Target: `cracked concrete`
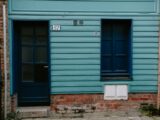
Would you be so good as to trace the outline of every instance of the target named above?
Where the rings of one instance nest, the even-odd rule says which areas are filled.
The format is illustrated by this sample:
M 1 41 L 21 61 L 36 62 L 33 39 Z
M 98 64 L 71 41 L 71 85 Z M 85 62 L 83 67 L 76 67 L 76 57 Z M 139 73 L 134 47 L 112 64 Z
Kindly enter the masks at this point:
M 110 111 L 100 112 L 89 113 L 73 114 L 62 114 L 64 115 L 60 114 L 52 113 L 49 118 L 32 118 L 22 119 L 25 120 L 160 120 L 160 117 L 150 117 L 142 115 L 139 111 L 134 110 L 124 111 L 114 111 L 108 110 Z

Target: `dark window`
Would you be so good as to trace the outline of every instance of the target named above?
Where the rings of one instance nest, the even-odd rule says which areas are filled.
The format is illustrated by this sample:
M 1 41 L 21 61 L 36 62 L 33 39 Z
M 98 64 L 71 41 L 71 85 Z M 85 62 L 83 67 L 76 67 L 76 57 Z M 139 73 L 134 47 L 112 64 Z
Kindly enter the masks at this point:
M 130 51 L 131 43 L 131 20 L 102 20 L 101 27 L 101 75 L 103 80 L 108 79 L 128 79 L 130 78 L 131 70 L 131 49 Z
M 21 24 L 21 28 L 19 31 L 20 41 L 21 59 L 21 63 L 22 75 L 21 73 L 22 81 L 25 82 L 46 82 L 48 77 L 48 47 L 47 49 L 48 41 L 48 23 L 44 22 L 27 22 Z

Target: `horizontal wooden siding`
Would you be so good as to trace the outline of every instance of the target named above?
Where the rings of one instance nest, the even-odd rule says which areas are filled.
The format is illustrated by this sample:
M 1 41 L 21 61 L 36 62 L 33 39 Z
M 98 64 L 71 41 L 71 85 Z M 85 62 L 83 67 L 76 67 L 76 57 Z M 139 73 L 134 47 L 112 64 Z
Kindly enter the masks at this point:
M 57 24 L 61 25 L 61 30 L 56 32 L 50 30 L 50 50 L 51 72 L 51 94 L 69 94 L 92 93 L 103 93 L 103 88 L 105 84 L 129 84 L 129 92 L 157 92 L 158 70 L 158 47 L 159 17 L 158 13 L 156 6 L 158 2 L 155 0 L 119 0 L 121 1 L 113 0 L 103 0 L 98 2 L 94 0 L 80 1 L 54 1 L 46 0 L 48 1 L 33 0 L 29 1 L 25 0 L 13 0 L 10 4 L 10 9 L 9 18 L 14 20 L 49 20 L 51 25 Z M 100 76 L 100 59 L 101 25 L 101 19 L 132 19 L 132 76 L 132 80 L 126 81 L 122 80 L 106 81 L 101 81 Z M 83 26 L 73 26 L 73 20 L 78 20 L 83 20 Z M 85 6 L 90 6 L 89 8 L 85 8 Z M 128 5 L 130 6 L 124 7 L 124 6 Z

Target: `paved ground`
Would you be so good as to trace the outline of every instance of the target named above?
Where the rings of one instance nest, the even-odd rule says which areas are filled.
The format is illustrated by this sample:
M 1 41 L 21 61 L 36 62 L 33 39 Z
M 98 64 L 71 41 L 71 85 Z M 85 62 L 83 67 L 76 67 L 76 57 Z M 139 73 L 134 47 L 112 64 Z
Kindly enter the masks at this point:
M 158 117 L 98 117 L 100 118 L 96 117 L 98 118 L 56 118 L 58 119 L 52 118 L 39 118 L 25 119 L 26 120 L 160 120 L 160 118 Z
M 91 119 L 93 118 L 87 119 L 73 118 L 68 119 L 68 118 L 59 119 L 47 118 L 49 119 L 41 118 L 43 119 L 38 118 L 34 119 L 24 119 L 27 120 L 160 120 L 160 118 L 156 118 L 142 117 L 108 117 L 106 118 L 101 118 Z
M 54 114 L 50 115 L 53 117 L 47 118 L 38 118 L 22 119 L 25 120 L 160 120 L 160 117 L 150 117 L 142 115 L 140 112 L 136 111 L 129 110 L 129 112 L 127 111 L 114 111 L 98 112 L 91 113 L 79 114 Z

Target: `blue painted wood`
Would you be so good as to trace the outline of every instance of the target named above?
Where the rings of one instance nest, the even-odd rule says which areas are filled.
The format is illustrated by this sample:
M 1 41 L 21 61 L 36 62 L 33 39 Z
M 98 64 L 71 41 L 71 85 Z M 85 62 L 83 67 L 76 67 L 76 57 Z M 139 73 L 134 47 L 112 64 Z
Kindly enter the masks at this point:
M 144 21 L 146 20 L 140 21 L 135 21 L 137 20 L 133 21 L 133 25 L 136 26 L 155 26 L 159 25 L 159 22 L 157 21 Z
M 100 41 L 99 37 L 93 37 L 95 38 L 91 37 L 76 37 L 70 36 L 72 37 L 51 37 L 50 41 L 52 42 L 61 43 L 99 43 Z
M 51 53 L 56 54 L 60 53 L 59 54 L 65 53 L 68 54 L 79 54 L 81 53 L 84 54 L 82 53 L 87 54 L 100 54 L 100 52 L 99 48 L 78 48 L 74 49 L 70 48 L 53 48 L 51 51 Z
M 158 49 L 156 48 L 150 48 L 144 47 L 146 48 L 142 47 L 143 48 L 139 47 L 135 49 L 133 49 L 133 54 L 153 54 L 151 53 L 156 54 L 158 54 Z M 158 43 L 157 42 L 157 44 L 158 44 Z
M 158 68 L 158 66 L 156 64 L 150 65 L 151 64 L 147 65 L 138 64 L 140 65 L 136 64 L 134 64 L 133 66 L 133 70 L 134 69 L 147 70 L 145 69 L 150 70 L 157 70 Z
M 51 52 L 50 56 L 51 60 L 51 94 L 64 94 L 99 93 L 103 93 L 103 85 L 110 84 L 129 84 L 129 92 L 156 92 L 157 88 L 158 72 L 157 74 L 158 66 L 158 35 L 159 15 L 156 6 L 160 7 L 157 3 L 157 0 L 81 0 L 75 1 L 71 0 L 69 1 L 65 0 L 61 1 L 43 0 L 13 0 L 9 2 L 9 20 L 50 20 L 50 25 L 57 24 L 61 25 L 61 31 L 55 32 L 50 30 L 50 44 Z M 132 33 L 132 46 L 133 58 L 132 62 L 133 72 L 132 80 L 128 81 L 121 80 L 109 81 L 102 82 L 100 78 L 100 47 L 101 35 L 100 31 L 101 25 L 101 19 L 131 19 L 132 21 L 133 32 Z M 83 26 L 74 26 L 72 21 L 77 19 L 83 20 Z M 12 32 L 12 27 L 9 27 L 10 43 L 12 42 L 11 36 Z M 9 50 L 12 51 L 11 45 Z M 13 82 L 11 79 L 11 87 Z M 13 68 L 9 71 L 12 72 Z
M 51 45 L 49 46 L 56 48 L 100 48 L 100 43 L 78 43 L 80 44 L 74 43 L 51 43 Z
M 97 59 L 77 59 L 71 60 L 73 59 L 68 59 L 66 60 L 67 59 L 55 60 L 54 61 L 52 65 L 100 65 L 100 61 L 98 57 Z
M 83 26 L 76 26 L 70 25 L 72 26 L 65 26 L 61 27 L 61 32 L 66 32 L 64 31 L 70 32 L 68 31 L 74 32 L 72 31 L 77 32 L 94 32 L 96 29 L 96 31 L 100 31 L 100 27 L 98 26 L 85 26 L 87 25 Z
M 160 15 L 160 9 L 159 8 L 160 4 L 160 0 L 158 5 L 157 3 L 157 7 L 159 11 L 158 12 Z
M 99 31 L 101 30 L 93 30 L 95 31 L 87 32 L 80 32 L 82 31 L 77 32 L 73 31 L 72 32 L 66 31 L 68 32 L 54 32 L 50 34 L 52 38 L 54 36 L 57 37 L 64 37 L 62 36 L 67 37 L 73 37 L 71 36 L 76 37 L 99 37 L 100 36 Z
M 58 70 L 63 70 L 61 71 L 70 70 L 99 70 L 100 68 L 100 66 L 98 65 L 52 65 L 51 68 L 51 70 L 55 71 Z
M 51 75 L 55 76 L 54 75 L 56 76 L 57 75 L 64 75 L 68 76 L 66 75 L 72 76 L 77 75 L 81 76 L 80 75 L 84 76 L 83 75 L 85 76 L 86 74 L 87 76 L 92 75 L 100 75 L 100 69 L 98 70 L 76 70 L 78 71 L 73 70 L 65 71 L 67 70 L 61 71 L 55 71 L 51 72 Z
M 158 73 L 157 69 L 153 70 L 147 70 L 149 69 L 145 70 L 147 69 L 139 70 L 134 69 L 133 71 L 133 75 L 158 75 Z
M 101 86 L 104 84 L 97 81 L 92 81 L 88 82 L 90 81 L 86 81 L 80 82 L 82 81 L 77 81 L 73 82 L 72 80 L 71 82 L 65 81 L 67 82 L 63 82 L 65 84 L 62 85 L 62 82 L 53 82 L 51 85 L 53 87 L 82 87 L 80 86 L 89 87 L 94 87 Z
M 140 86 L 136 85 L 131 87 L 130 86 L 130 91 L 135 92 L 141 92 L 139 91 L 144 92 L 148 92 L 152 91 L 153 92 L 157 92 L 157 85 L 153 86 L 148 86 L 144 87 L 143 85 Z
M 71 20 L 62 20 L 64 19 L 58 20 L 54 20 L 54 19 L 49 23 L 52 24 L 59 24 L 67 26 L 72 26 L 73 25 L 73 21 Z M 99 26 L 100 24 L 101 23 L 97 20 L 92 21 L 94 20 L 87 20 L 83 22 L 83 26 Z M 154 23 L 153 22 L 153 24 L 154 24 Z
M 158 32 L 133 32 L 133 36 L 136 36 L 134 37 L 138 36 L 141 37 L 139 36 L 144 37 L 146 37 L 144 36 L 149 37 L 158 37 Z
M 157 26 L 152 26 L 154 25 L 150 26 L 144 25 L 145 26 L 140 25 L 142 26 L 135 26 L 133 27 L 133 31 L 138 32 L 136 31 L 143 32 L 158 32 L 159 30 Z
M 138 64 L 145 65 L 158 65 L 158 59 L 150 58 L 145 59 L 147 58 L 136 58 L 138 59 L 133 59 L 133 64 L 137 64 L 140 65 Z
M 51 59 L 54 59 L 52 60 L 57 59 L 97 59 L 98 58 L 99 60 L 100 56 L 99 54 L 51 54 Z
M 158 38 L 156 37 L 150 37 L 152 38 L 148 37 L 134 37 L 133 40 L 133 42 L 140 43 L 158 43 Z
M 158 58 L 157 54 L 133 54 L 133 59 L 143 58 L 144 59 L 158 59 Z
M 82 87 L 80 86 L 87 87 L 94 87 L 101 86 L 104 84 L 96 81 L 82 81 L 84 82 L 78 81 L 74 81 L 76 82 L 71 81 L 67 82 L 69 81 L 63 81 L 64 84 L 62 86 L 62 81 L 58 82 L 60 81 L 55 81 L 54 83 L 53 81 L 51 85 L 54 87 L 63 87 L 61 86 L 66 87 Z M 133 83 L 131 81 L 130 85 L 135 86 L 137 86 L 138 83 L 138 86 L 143 86 L 145 81 L 137 81 Z M 146 81 L 146 86 L 151 86 L 152 85 L 153 86 L 157 85 L 157 81 Z M 124 83 L 120 83 L 120 82 L 117 84 L 126 84 Z M 114 84 L 112 83 L 114 82 L 110 83 L 108 84 Z
M 55 19 L 60 20 L 62 19 L 74 21 L 72 20 L 77 19 L 82 19 L 86 21 L 91 20 L 96 21 L 94 20 L 99 21 L 101 19 L 131 19 L 139 21 L 158 21 L 158 15 L 152 14 L 123 14 L 125 13 L 121 14 L 115 13 L 116 14 L 112 13 L 113 14 L 107 13 L 102 13 L 102 14 L 98 12 L 99 13 L 94 12 L 96 13 L 91 13 L 85 12 L 87 13 L 81 12 L 76 13 L 72 12 L 56 12 L 56 16 L 54 13 L 54 11 L 52 11 L 50 15 L 49 12 L 47 12 L 47 16 L 45 13 L 41 12 L 11 12 L 9 16 L 9 19 L 24 20 L 53 20 Z M 64 15 L 65 13 L 65 17 Z M 31 17 L 28 17 L 29 16 Z
M 12 6 L 11 10 L 16 11 L 37 11 L 46 11 L 44 12 L 51 11 L 88 11 L 86 12 L 91 11 L 105 12 L 103 11 L 112 12 L 119 12 L 117 13 L 124 12 L 132 12 L 130 13 L 137 12 L 155 12 L 154 5 L 156 1 L 141 1 L 143 0 L 135 1 L 130 1 L 112 2 L 111 0 L 109 1 L 102 2 L 95 1 L 97 2 L 87 1 L 62 1 L 41 1 L 31 0 L 33 1 L 23 0 L 12 0 Z
M 133 76 L 133 80 L 135 80 L 135 82 L 137 81 L 157 81 L 158 77 L 159 76 L 153 75 L 146 75 L 140 74 L 142 75 L 135 75 Z M 144 83 L 145 83 L 146 82 L 144 82 Z M 138 85 L 138 84 L 137 83 L 137 85 Z M 145 86 L 145 85 L 144 84 L 144 86 Z M 133 82 L 133 83 L 134 83 L 134 82 Z
M 95 76 L 97 75 L 94 75 L 90 76 L 92 75 L 86 76 L 88 75 L 83 76 L 79 75 L 80 76 L 76 75 L 78 76 L 53 76 L 51 77 L 55 78 L 50 81 L 54 83 L 56 81 L 60 81 L 58 82 L 63 81 L 61 82 L 65 81 L 69 81 L 67 82 L 72 81 L 74 82 L 75 81 L 82 81 L 80 82 L 87 81 L 95 81 L 100 80 L 100 76 L 99 75 Z
M 134 17 L 132 17 L 136 19 L 133 21 L 133 25 L 136 26 L 152 26 L 150 27 L 159 25 L 159 21 L 157 20 L 158 21 L 154 20 L 150 20 L 150 21 L 145 18 L 143 19 L 145 20 L 138 20 Z M 56 20 L 58 19 L 52 19 L 50 23 L 51 24 L 60 24 L 64 26 L 72 26 L 73 25 L 73 21 L 71 19 L 65 20 L 67 19 L 62 19 Z M 84 26 L 87 26 L 85 25 L 90 26 L 99 26 L 100 24 L 99 20 L 85 20 L 83 23 Z M 123 15 L 120 16 L 125 17 Z M 83 15 L 86 13 L 81 14 Z M 130 16 L 125 16 L 127 17 L 131 16 L 129 15 Z M 87 14 L 90 15 L 90 13 Z M 141 15 L 140 18 L 142 17 Z M 71 14 L 73 14 L 72 12 Z
M 103 93 L 103 87 L 102 86 L 90 87 L 86 86 L 86 87 L 81 86 L 83 87 L 52 87 L 51 90 L 51 94 L 62 94 L 62 90 L 63 92 L 63 94 L 76 94 L 79 93 L 77 94 L 88 93 Z
M 8 20 L 8 27 L 9 33 L 8 31 L 9 37 L 8 39 L 10 40 L 9 43 L 9 48 L 10 56 L 9 54 L 10 63 L 10 67 L 9 72 L 10 70 L 10 77 L 9 75 L 10 79 L 10 94 L 13 95 L 15 91 L 15 87 L 17 86 L 13 85 L 16 83 L 14 78 L 13 71 L 14 68 L 12 67 L 14 66 L 13 61 L 13 54 L 14 56 L 13 52 L 12 48 L 13 50 L 13 39 L 12 41 L 13 35 L 13 31 L 12 33 L 13 28 L 13 24 L 12 20 Z
M 97 30 L 93 31 L 95 32 L 74 32 L 76 31 L 70 32 L 59 32 L 51 33 L 51 36 L 61 37 L 62 36 L 69 37 L 73 36 L 82 37 L 80 36 L 85 37 L 99 37 L 100 35 L 98 31 L 100 30 L 95 31 Z M 133 32 L 133 36 L 136 37 L 158 37 L 158 32 Z
M 156 43 L 151 43 L 153 44 L 149 43 L 133 43 L 133 47 L 137 48 L 135 47 L 142 48 L 158 48 L 158 44 Z
M 142 86 L 144 85 L 144 82 L 145 82 L 146 87 L 147 86 L 152 86 L 150 85 L 156 86 L 157 85 L 157 81 L 147 81 L 143 80 L 145 81 L 140 81 L 131 82 L 130 85 L 137 86 L 137 85 Z

